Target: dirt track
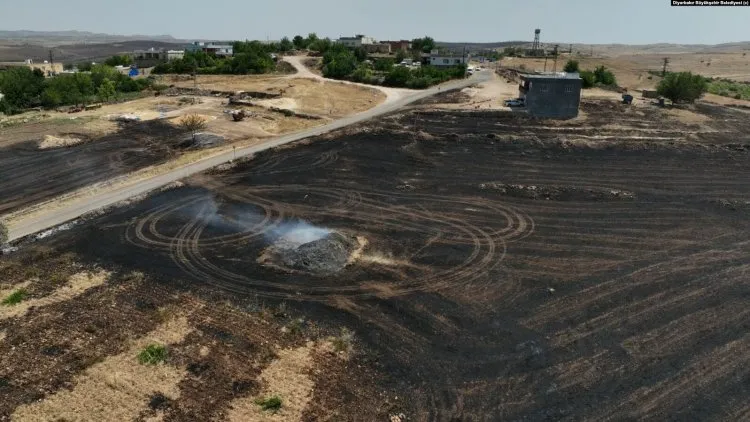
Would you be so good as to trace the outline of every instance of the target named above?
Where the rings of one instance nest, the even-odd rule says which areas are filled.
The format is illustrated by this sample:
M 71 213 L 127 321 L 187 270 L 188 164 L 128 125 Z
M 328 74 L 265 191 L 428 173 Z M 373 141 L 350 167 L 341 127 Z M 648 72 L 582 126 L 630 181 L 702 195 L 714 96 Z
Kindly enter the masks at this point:
M 534 122 L 505 112 L 419 112 L 390 117 L 308 145 L 289 146 L 265 153 L 232 170 L 193 177 L 186 187 L 164 192 L 56 236 L 48 244 L 107 268 L 143 271 L 160 280 L 167 291 L 185 289 L 203 299 L 241 301 L 254 298 L 286 305 L 327 327 L 350 326 L 362 344 L 363 366 L 347 371 L 346 382 L 320 381 L 328 393 L 314 402 L 350 418 L 403 412 L 414 420 L 498 420 L 747 419 L 750 371 L 748 254 L 750 145 L 740 112 L 706 106 L 694 112 L 708 113 L 716 122 L 710 131 L 661 116 L 597 102 L 584 104 L 586 119 L 557 123 Z M 368 243 L 358 260 L 336 275 L 323 277 L 260 266 L 256 258 L 286 224 L 301 219 L 313 225 L 365 237 Z M 369 370 L 379 373 L 378 388 L 398 396 L 365 401 L 344 391 L 374 378 Z M 184 400 L 192 400 L 200 390 L 184 390 Z M 617 115 L 619 127 L 601 127 Z M 46 382 L 39 380 L 23 388 L 35 389 Z M 29 395 L 15 394 L 16 400 L 29 400 Z

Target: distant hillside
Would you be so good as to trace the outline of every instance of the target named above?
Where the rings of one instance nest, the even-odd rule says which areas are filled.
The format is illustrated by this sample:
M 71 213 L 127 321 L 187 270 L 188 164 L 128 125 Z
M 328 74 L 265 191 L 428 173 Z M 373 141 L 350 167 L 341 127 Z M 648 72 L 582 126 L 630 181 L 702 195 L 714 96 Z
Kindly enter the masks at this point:
M 0 61 L 21 61 L 27 59 L 39 60 L 48 60 L 50 48 L 53 53 L 55 61 L 70 62 L 93 61 L 99 61 L 116 54 L 128 53 L 133 51 L 151 48 L 162 49 L 181 49 L 185 48 L 185 42 L 169 42 L 144 40 L 130 41 L 106 43 L 76 44 L 66 44 L 50 47 L 37 44 L 19 44 L 3 45 L 0 40 Z
M 692 53 L 724 53 L 750 51 L 750 41 L 744 41 L 714 45 L 694 44 L 680 44 L 660 43 L 641 45 L 611 44 L 572 44 L 572 48 L 574 52 L 590 52 L 593 48 L 594 54 L 609 56 L 640 54 L 669 54 Z M 465 47 L 467 51 L 476 51 L 496 49 L 502 49 L 510 46 L 531 47 L 531 41 L 507 41 L 505 42 L 477 43 L 469 42 L 464 43 L 456 42 L 437 42 L 438 46 L 461 52 Z M 555 44 L 559 45 L 560 51 L 567 51 L 571 48 L 571 43 L 559 42 L 546 42 L 542 41 L 543 48 L 552 48 Z
M 8 31 L 0 30 L 0 41 L 6 42 L 15 41 L 32 44 L 41 44 L 47 46 L 51 46 L 63 44 L 92 43 L 104 43 L 143 40 L 149 40 L 165 42 L 175 42 L 180 41 L 169 35 L 116 35 L 97 33 L 82 31 L 32 31 L 26 30 Z

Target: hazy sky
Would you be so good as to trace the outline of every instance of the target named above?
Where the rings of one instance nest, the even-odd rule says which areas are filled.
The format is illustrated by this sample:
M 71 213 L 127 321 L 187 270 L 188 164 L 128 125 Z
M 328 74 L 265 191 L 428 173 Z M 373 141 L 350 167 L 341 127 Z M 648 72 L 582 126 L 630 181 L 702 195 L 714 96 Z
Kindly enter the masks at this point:
M 362 32 L 380 39 L 409 39 L 427 34 L 441 41 L 471 41 L 482 42 L 533 39 L 533 28 L 542 28 L 542 41 L 582 43 L 718 43 L 750 40 L 750 7 L 672 7 L 669 0 L 347 0 L 229 0 L 207 1 L 189 0 L 173 1 L 151 0 L 42 0 L 22 1 L 0 0 L 0 30 L 77 30 L 118 34 L 172 35 L 178 38 L 231 39 L 278 39 L 283 36 L 313 32 L 333 38 Z

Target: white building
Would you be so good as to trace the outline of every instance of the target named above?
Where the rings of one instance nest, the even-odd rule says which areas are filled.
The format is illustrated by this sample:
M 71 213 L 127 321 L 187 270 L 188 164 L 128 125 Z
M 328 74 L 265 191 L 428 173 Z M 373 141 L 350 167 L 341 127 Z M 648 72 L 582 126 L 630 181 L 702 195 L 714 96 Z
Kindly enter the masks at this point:
M 169 50 L 165 53 L 167 54 L 167 59 L 168 61 L 185 58 L 184 57 L 185 51 L 183 50 Z
M 212 54 L 218 57 L 229 57 L 233 56 L 233 45 L 229 44 L 218 44 L 211 42 L 207 43 L 201 42 L 195 42 L 187 46 L 186 51 L 190 51 L 192 52 L 199 51 L 203 51 L 209 54 Z
M 360 47 L 364 45 L 372 45 L 378 42 L 372 37 L 365 36 L 365 35 L 358 34 L 353 37 L 342 37 L 337 40 L 337 42 L 347 47 L 352 48 L 356 48 Z
M 437 55 L 430 55 L 430 65 L 435 66 L 442 67 L 454 66 L 468 63 L 468 58 L 463 56 Z

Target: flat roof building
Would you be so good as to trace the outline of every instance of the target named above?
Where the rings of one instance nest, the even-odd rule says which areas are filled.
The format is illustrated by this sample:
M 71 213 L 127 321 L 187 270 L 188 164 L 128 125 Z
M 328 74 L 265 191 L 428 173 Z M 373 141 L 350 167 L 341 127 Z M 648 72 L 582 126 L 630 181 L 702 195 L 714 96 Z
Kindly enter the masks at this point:
M 22 62 L 0 62 L 0 71 L 5 70 L 12 67 L 27 67 L 32 70 L 38 69 L 43 73 L 45 77 L 49 77 L 54 76 L 63 72 L 63 63 L 50 63 L 46 60 L 40 63 L 35 62 L 30 59 L 28 59 Z
M 361 34 L 358 34 L 353 37 L 340 37 L 337 42 L 347 47 L 352 48 L 356 48 L 361 47 L 364 45 L 370 45 L 378 43 L 373 37 L 369 37 Z
M 522 82 L 519 88 L 519 96 L 524 99 L 525 107 L 528 114 L 535 117 L 558 118 L 575 118 L 578 114 L 581 95 L 582 81 L 578 73 L 570 73 L 561 72 L 555 73 L 521 75 Z
M 433 66 L 442 67 L 455 66 L 468 63 L 468 59 L 466 56 L 452 55 L 441 55 L 438 54 L 434 55 L 429 55 L 429 64 Z
M 196 52 L 197 51 L 202 51 L 216 56 L 217 57 L 233 57 L 233 44 L 221 44 L 210 42 L 206 43 L 202 42 L 194 42 L 186 47 L 186 51 Z

